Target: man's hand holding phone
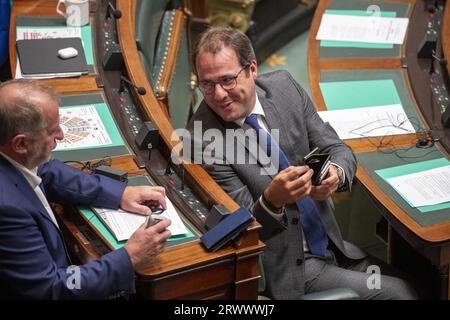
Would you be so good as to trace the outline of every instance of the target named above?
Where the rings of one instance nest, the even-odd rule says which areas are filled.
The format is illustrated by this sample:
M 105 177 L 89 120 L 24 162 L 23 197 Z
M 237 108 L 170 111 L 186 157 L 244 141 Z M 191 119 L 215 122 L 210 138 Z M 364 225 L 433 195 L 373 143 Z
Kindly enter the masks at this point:
M 330 155 L 327 153 L 318 153 L 318 146 L 303 158 L 303 164 L 309 166 L 314 172 L 314 173 L 311 179 L 314 186 L 320 185 L 323 179 L 327 176 L 330 163 Z
M 309 195 L 312 187 L 311 178 L 314 171 L 306 166 L 290 166 L 277 174 L 264 192 L 264 196 L 267 201 L 276 208 L 280 208 L 286 204 L 292 203 Z
M 321 181 L 320 185 L 314 186 L 312 188 L 310 196 L 316 200 L 324 200 L 328 197 L 334 194 L 338 188 L 339 184 L 339 178 L 338 174 L 337 169 L 332 163 L 328 168 L 326 177 Z

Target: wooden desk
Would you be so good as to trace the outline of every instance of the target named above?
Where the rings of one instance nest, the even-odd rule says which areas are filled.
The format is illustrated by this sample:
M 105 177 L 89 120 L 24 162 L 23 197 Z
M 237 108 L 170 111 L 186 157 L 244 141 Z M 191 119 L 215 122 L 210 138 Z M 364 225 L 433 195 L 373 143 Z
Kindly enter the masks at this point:
M 144 284 L 152 281 L 153 285 L 145 286 L 140 289 L 144 296 L 166 299 L 181 297 L 197 299 L 203 297 L 237 299 L 256 299 L 259 274 L 258 257 L 264 245 L 258 239 L 257 231 L 261 226 L 255 221 L 242 236 L 234 249 L 227 248 L 214 253 L 207 253 L 198 242 L 181 247 L 172 249 L 166 254 L 161 255 L 161 264 L 156 264 L 138 276 Z M 147 94 L 137 96 L 147 118 L 154 122 L 160 130 L 160 134 L 165 143 L 171 150 L 179 142 L 172 139 L 173 128 L 167 115 L 168 107 L 156 99 L 151 86 L 144 71 L 137 49 L 134 32 L 135 0 L 120 0 L 115 3 L 122 13 L 122 17 L 118 22 L 118 34 L 124 55 L 124 63 L 131 81 L 146 88 Z M 181 167 L 194 185 L 201 198 L 207 198 L 214 203 L 222 204 L 232 211 L 236 210 L 238 206 L 206 172 L 200 165 L 182 163 Z M 192 290 L 189 285 L 217 288 L 209 292 L 188 295 L 183 290 Z M 180 11 L 175 14 L 175 19 L 173 24 L 174 32 L 181 32 L 180 24 L 183 18 Z M 169 63 L 175 63 L 173 54 L 169 52 L 167 56 Z M 173 279 L 168 278 L 168 274 L 173 273 Z M 186 269 L 190 264 L 191 270 Z M 168 293 L 168 289 L 173 290 Z
M 401 46 L 397 55 L 382 58 L 374 57 L 361 57 L 321 58 L 320 51 L 320 42 L 315 39 L 323 13 L 332 3 L 335 7 L 339 0 L 321 0 L 316 11 L 309 37 L 308 60 L 308 71 L 313 99 L 319 111 L 327 109 L 319 86 L 322 76 L 326 71 L 340 70 L 372 72 L 370 70 L 395 70 L 401 73 L 408 88 L 410 97 L 421 119 L 425 126 L 432 127 L 424 115 L 425 108 L 431 108 L 428 101 L 425 106 L 425 100 L 421 100 L 421 105 L 416 99 L 417 92 L 412 89 L 411 82 L 417 82 L 416 86 L 430 88 L 425 74 L 419 81 L 415 74 L 424 71 L 417 67 L 419 63 L 416 56 L 418 42 L 424 36 L 419 33 L 425 27 L 417 27 L 422 21 L 417 21 L 420 15 L 424 15 L 424 5 L 423 1 L 407 0 L 388 0 L 392 3 L 409 4 L 406 15 L 411 17 L 409 29 L 405 45 Z M 449 272 L 450 258 L 450 220 L 444 221 L 424 227 L 415 220 L 377 184 L 363 165 L 358 165 L 357 178 L 368 191 L 378 204 L 382 214 L 389 223 L 388 248 L 389 259 L 394 265 L 405 266 L 409 258 L 405 253 L 406 248 L 412 248 L 439 272 L 438 296 L 442 298 L 450 298 Z M 443 27 L 443 47 L 446 57 L 450 57 L 450 6 L 447 2 Z M 380 150 L 367 139 L 346 140 L 357 154 Z M 418 139 L 416 134 L 407 134 L 393 137 L 392 145 L 399 147 L 414 147 Z M 442 144 L 436 143 L 437 148 L 448 158 L 448 153 Z M 354 9 L 365 10 L 360 1 L 353 1 L 355 5 Z M 352 9 L 352 0 L 346 1 L 347 9 Z M 380 4 L 383 2 L 373 1 L 369 4 Z M 404 65 L 413 70 L 405 70 Z M 429 92 L 427 98 L 431 100 Z M 449 136 L 446 130 L 445 137 Z
M 16 30 L 16 20 L 17 16 L 59 16 L 56 12 L 56 1 L 40 0 L 16 0 L 13 4 L 10 23 L 9 50 L 11 71 L 14 79 L 16 70 L 16 52 L 15 48 Z M 53 86 L 59 93 L 64 94 L 84 92 L 94 92 L 102 90 L 96 85 L 96 75 L 87 75 L 85 76 L 70 78 L 60 78 L 41 80 L 44 83 Z
M 258 294 L 259 270 L 259 257 L 264 246 L 259 240 L 258 231 L 260 225 L 255 222 L 232 244 L 215 252 L 207 252 L 198 240 L 170 247 L 156 258 L 153 264 L 137 275 L 137 297 L 145 299 L 256 299 Z M 119 22 L 119 35 L 127 71 L 132 82 L 141 84 L 148 90 L 145 96 L 138 96 L 138 101 L 146 120 L 153 120 L 159 128 L 162 145 L 152 157 L 152 165 L 167 159 L 162 154 L 173 147 L 176 142 L 171 141 L 172 127 L 166 112 L 167 108 L 152 95 L 152 91 L 137 53 L 134 37 L 134 11 L 135 1 L 126 0 L 116 4 L 123 14 Z M 78 213 L 71 208 L 63 208 L 59 205 L 58 217 L 70 251 L 79 264 L 98 257 L 114 248 Z M 122 70 L 107 71 L 99 70 L 98 75 L 111 108 L 113 115 L 129 145 L 133 145 L 136 154 L 112 159 L 113 166 L 134 174 L 147 172 L 137 165 L 134 156 L 144 159 L 148 158 L 147 152 L 136 150 L 133 136 L 127 132 L 126 121 L 121 118 L 118 92 Z M 228 210 L 233 211 L 239 207 L 214 181 L 199 165 L 182 164 L 187 185 L 194 191 L 199 200 L 209 208 L 214 204 L 223 204 Z M 11 25 L 11 39 L 15 39 L 15 23 L 17 15 L 55 15 L 54 9 L 56 2 L 48 0 L 15 0 Z M 95 76 L 84 76 L 79 78 L 42 80 L 55 87 L 60 93 L 82 93 L 103 90 L 97 87 Z M 92 17 L 92 27 L 98 66 L 100 58 L 105 52 L 100 52 L 102 37 L 104 18 L 108 2 L 98 1 Z M 12 70 L 15 71 L 15 59 L 14 40 L 10 44 Z M 145 160 L 144 165 L 150 166 L 150 161 Z M 186 207 L 178 208 L 184 212 Z

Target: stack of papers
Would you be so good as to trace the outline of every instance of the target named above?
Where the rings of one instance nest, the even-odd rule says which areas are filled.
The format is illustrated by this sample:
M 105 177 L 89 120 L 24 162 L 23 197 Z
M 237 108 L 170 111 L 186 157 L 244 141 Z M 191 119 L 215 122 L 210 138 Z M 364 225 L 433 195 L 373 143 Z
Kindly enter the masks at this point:
M 387 182 L 413 207 L 427 206 L 450 202 L 450 165 L 441 167 L 410 174 L 400 176 L 387 179 Z
M 128 240 L 131 236 L 141 225 L 147 221 L 147 216 L 127 212 L 120 209 L 116 210 L 101 208 L 92 208 L 94 213 L 96 214 L 99 219 L 113 235 L 117 241 L 121 241 Z M 166 197 L 167 210 L 166 210 L 160 215 L 171 220 L 171 224 L 168 228 L 172 235 L 171 236 L 189 233 L 170 200 Z
M 391 44 L 403 44 L 409 20 L 408 18 L 392 18 L 376 16 L 365 17 L 361 16 L 333 14 L 323 14 L 318 33 L 316 37 L 317 40 L 347 41 L 352 42 L 378 43 Z
M 423 213 L 442 210 L 446 210 L 450 209 L 450 161 L 446 158 L 437 158 L 432 160 L 428 160 L 375 170 L 376 174 L 380 176 L 385 181 L 391 185 L 396 191 L 411 207 L 415 207 L 419 211 Z
M 415 131 L 404 110 L 399 103 L 394 105 L 376 106 L 372 107 L 354 108 L 320 112 L 318 113 L 324 122 L 329 122 L 341 139 L 353 139 L 371 137 L 414 133 Z

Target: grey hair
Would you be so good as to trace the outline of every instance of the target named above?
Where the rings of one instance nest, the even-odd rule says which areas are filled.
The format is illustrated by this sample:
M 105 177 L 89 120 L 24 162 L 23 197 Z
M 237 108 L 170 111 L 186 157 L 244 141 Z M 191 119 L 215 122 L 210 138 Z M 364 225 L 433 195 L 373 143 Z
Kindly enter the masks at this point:
M 195 47 L 193 54 L 193 63 L 196 70 L 196 61 L 197 55 L 201 52 L 208 52 L 214 54 L 218 53 L 225 47 L 233 48 L 238 58 L 239 63 L 243 67 L 251 61 L 256 59 L 252 44 L 249 38 L 243 33 L 237 29 L 226 27 L 213 27 L 206 30 L 201 36 Z
M 31 138 L 36 137 L 41 129 L 46 128 L 47 122 L 41 111 L 33 102 L 34 93 L 41 92 L 46 94 L 59 103 L 59 95 L 50 87 L 33 80 L 25 79 L 15 79 L 0 84 L 0 145 L 5 145 L 17 134 L 22 133 Z M 4 91 L 11 86 L 17 87 L 12 95 L 11 94 L 6 97 Z

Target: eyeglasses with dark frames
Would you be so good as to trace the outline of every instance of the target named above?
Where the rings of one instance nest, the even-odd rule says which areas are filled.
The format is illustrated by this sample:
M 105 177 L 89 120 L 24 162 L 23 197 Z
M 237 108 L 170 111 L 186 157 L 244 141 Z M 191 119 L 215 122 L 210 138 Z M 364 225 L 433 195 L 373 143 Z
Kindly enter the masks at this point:
M 204 80 L 199 82 L 199 87 L 201 91 L 205 94 L 210 94 L 214 93 L 217 84 L 219 84 L 224 90 L 229 91 L 235 88 L 237 84 L 237 79 L 242 71 L 246 69 L 250 66 L 250 63 L 248 63 L 243 66 L 235 76 L 225 76 L 220 78 L 216 81 L 210 80 Z

